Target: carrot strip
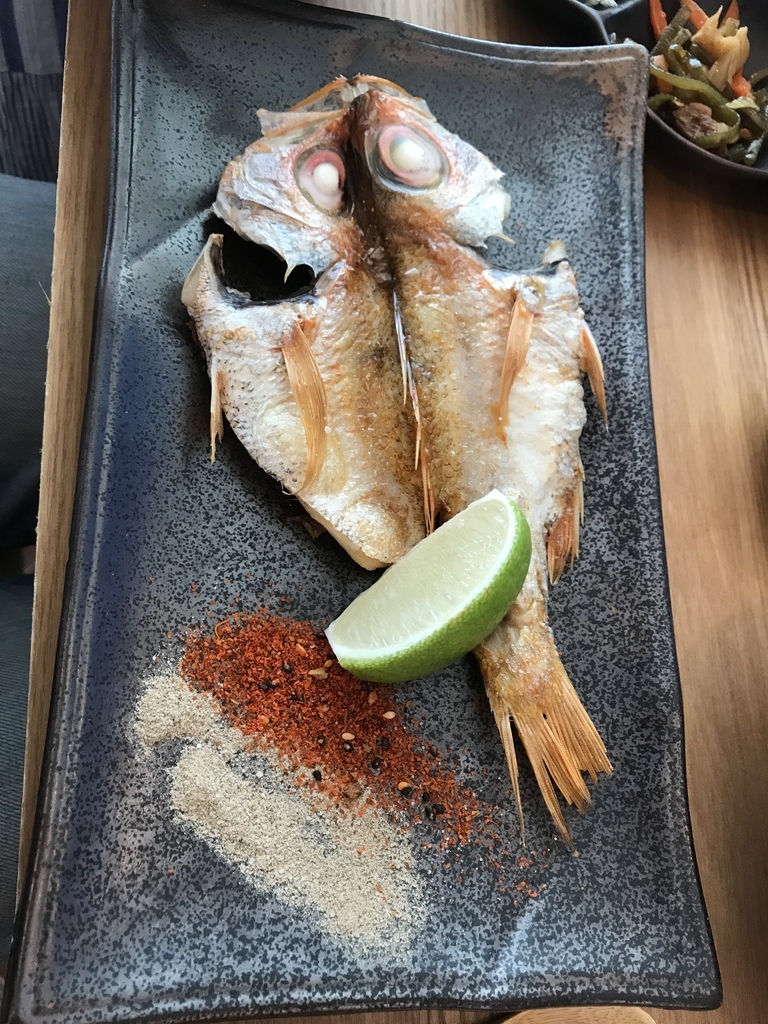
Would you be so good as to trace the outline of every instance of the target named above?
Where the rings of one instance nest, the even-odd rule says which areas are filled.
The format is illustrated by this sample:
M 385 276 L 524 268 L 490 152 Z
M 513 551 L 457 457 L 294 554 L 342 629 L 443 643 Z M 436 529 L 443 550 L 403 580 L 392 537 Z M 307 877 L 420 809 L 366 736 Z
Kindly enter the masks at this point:
M 751 96 L 753 91 L 750 83 L 743 74 L 741 70 L 734 74 L 731 80 L 731 87 L 735 97 Z
M 666 14 L 661 5 L 661 0 L 649 0 L 649 11 L 651 24 L 654 35 L 657 40 L 667 26 L 667 19 Z
M 738 0 L 732 0 L 722 20 L 722 24 L 730 18 L 740 22 L 740 16 Z
M 690 12 L 689 19 L 697 32 L 701 29 L 709 17 L 699 5 L 693 0 L 681 0 L 681 6 L 685 6 L 689 8 Z

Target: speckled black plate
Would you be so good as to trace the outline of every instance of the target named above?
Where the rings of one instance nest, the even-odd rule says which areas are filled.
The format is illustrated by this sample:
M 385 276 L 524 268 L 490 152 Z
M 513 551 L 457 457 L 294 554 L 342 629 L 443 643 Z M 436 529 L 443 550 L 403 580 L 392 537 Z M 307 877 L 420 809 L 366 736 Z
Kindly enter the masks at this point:
M 646 71 L 643 51 L 634 46 L 574 50 L 535 50 L 454 38 L 394 23 L 289 3 L 177 0 L 123 0 L 116 13 L 115 130 L 110 231 L 101 286 L 75 528 L 46 770 L 34 854 L 7 986 L 6 1013 L 12 1021 L 61 1022 L 197 1019 L 276 1013 L 429 1006 L 504 1008 L 607 1002 L 699 1007 L 717 1006 L 721 990 L 691 846 L 683 764 L 681 708 L 665 570 L 645 336 L 641 159 Z M 482 871 L 441 889 L 406 963 L 338 947 L 312 920 L 249 887 L 237 869 L 172 819 L 164 755 L 141 756 L 133 729 L 135 702 L 147 677 L 180 654 L 171 634 L 205 620 L 210 601 L 259 600 L 267 588 L 294 596 L 294 616 L 328 619 L 371 579 L 326 537 L 312 540 L 289 502 L 228 434 L 213 467 L 207 459 L 208 381 L 186 331 L 180 286 L 200 248 L 206 211 L 224 163 L 257 135 L 256 107 L 283 109 L 336 76 L 361 71 L 390 78 L 427 99 L 440 122 L 469 140 L 505 169 L 514 199 L 509 229 L 517 244 L 490 253 L 508 266 L 531 266 L 552 237 L 564 238 L 579 274 L 582 299 L 604 354 L 612 424 L 606 434 L 591 397 L 582 445 L 587 483 L 583 555 L 552 595 L 551 616 L 563 657 L 608 745 L 616 773 L 598 783 L 589 814 L 569 813 L 578 859 L 558 841 L 527 769 L 522 778 L 530 845 L 547 853 L 546 890 L 515 905 Z M 469 659 L 409 690 L 427 733 L 462 754 L 458 770 L 486 767 L 489 792 L 505 792 L 498 821 L 513 834 L 514 816 L 501 751 L 475 664 Z

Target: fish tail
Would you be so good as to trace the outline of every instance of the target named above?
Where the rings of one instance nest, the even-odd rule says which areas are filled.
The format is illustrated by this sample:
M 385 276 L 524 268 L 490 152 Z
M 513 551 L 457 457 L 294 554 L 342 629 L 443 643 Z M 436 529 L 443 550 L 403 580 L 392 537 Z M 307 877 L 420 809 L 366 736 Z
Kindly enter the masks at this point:
M 513 788 L 521 829 L 522 839 L 525 835 L 524 818 L 520 788 L 517 758 L 511 724 L 510 714 L 503 702 L 492 698 L 489 690 L 491 708 L 502 742 L 510 778 Z
M 557 652 L 551 632 L 546 622 L 534 621 L 517 628 L 505 619 L 490 638 L 476 649 L 492 711 L 500 732 L 519 812 L 521 808 L 516 758 L 510 722 L 514 724 L 527 755 L 547 807 L 558 829 L 570 845 L 571 839 L 557 792 L 583 812 L 591 801 L 583 773 L 595 781 L 599 772 L 610 774 L 612 769 L 604 744 L 573 686 Z

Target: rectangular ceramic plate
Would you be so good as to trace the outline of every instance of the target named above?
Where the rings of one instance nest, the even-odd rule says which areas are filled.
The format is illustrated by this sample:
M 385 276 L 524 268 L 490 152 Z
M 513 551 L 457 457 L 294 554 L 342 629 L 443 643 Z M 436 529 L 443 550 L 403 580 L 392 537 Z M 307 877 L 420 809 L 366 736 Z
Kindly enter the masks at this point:
M 390 22 L 288 3 L 176 0 L 124 0 L 115 12 L 115 140 L 109 237 L 101 286 L 75 530 L 44 789 L 31 876 L 21 917 L 5 1008 L 12 1020 L 58 1022 L 207 1018 L 265 1013 L 438 1006 L 501 1008 L 607 1002 L 712 1008 L 719 1001 L 719 981 L 692 851 L 684 779 L 681 708 L 665 570 L 645 336 L 641 159 L 645 84 L 645 53 L 635 46 L 579 50 L 536 50 L 460 39 Z M 589 814 L 568 813 L 578 859 L 557 839 L 528 770 L 522 770 L 529 845 L 546 852 L 545 888 L 536 900 L 500 896 L 493 878 L 475 870 L 463 885 L 430 889 L 429 919 L 405 962 L 339 945 L 306 916 L 250 886 L 238 870 L 172 816 L 166 767 L 174 752 L 141 753 L 133 728 L 136 700 L 156 667 L 178 659 L 179 645 L 165 637 L 204 621 L 209 600 L 258 602 L 268 586 L 294 597 L 293 616 L 328 620 L 371 579 L 326 537 L 313 540 L 295 517 L 295 509 L 228 433 L 213 467 L 207 459 L 208 385 L 205 369 L 187 334 L 179 289 L 200 248 L 212 193 L 225 162 L 258 135 L 256 108 L 284 109 L 340 74 L 380 74 L 426 98 L 439 121 L 471 142 L 505 170 L 514 205 L 509 227 L 516 245 L 492 248 L 492 260 L 514 268 L 532 267 L 551 238 L 563 238 L 579 276 L 582 301 L 604 354 L 611 423 L 607 434 L 590 396 L 582 448 L 587 480 L 583 555 L 552 593 L 551 619 L 566 665 L 607 743 L 616 774 L 598 782 Z M 414 713 L 425 720 L 425 735 L 462 754 L 457 771 L 487 768 L 486 796 L 499 798 L 498 822 L 514 836 L 514 815 L 501 750 L 474 662 L 470 659 L 411 688 Z

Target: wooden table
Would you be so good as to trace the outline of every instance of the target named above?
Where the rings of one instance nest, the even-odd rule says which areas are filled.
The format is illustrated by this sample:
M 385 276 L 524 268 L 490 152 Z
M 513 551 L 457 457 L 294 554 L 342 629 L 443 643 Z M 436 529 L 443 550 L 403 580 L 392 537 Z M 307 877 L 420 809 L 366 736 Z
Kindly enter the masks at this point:
M 657 1024 L 757 1024 L 768 1016 L 768 704 L 768 561 L 768 191 L 713 181 L 652 151 L 646 163 L 647 243 L 647 299 L 653 390 L 671 590 L 685 707 L 689 783 L 696 848 L 722 971 L 725 995 L 722 1008 L 713 1012 L 653 1011 Z M 58 200 L 31 675 L 29 737 L 21 863 L 27 856 L 57 637 L 90 339 L 92 305 L 104 234 L 109 138 L 109 10 L 104 0 L 71 0 Z M 529 20 L 523 0 L 337 0 L 336 6 L 399 17 L 438 29 L 511 42 L 560 42 L 547 26 Z M 363 1024 L 430 1024 L 481 1021 L 487 1014 L 426 1012 L 357 1016 Z M 564 1013 L 557 1021 L 611 1024 L 606 1010 Z M 545 1011 L 525 1015 L 525 1024 L 554 1024 L 554 1018 Z

